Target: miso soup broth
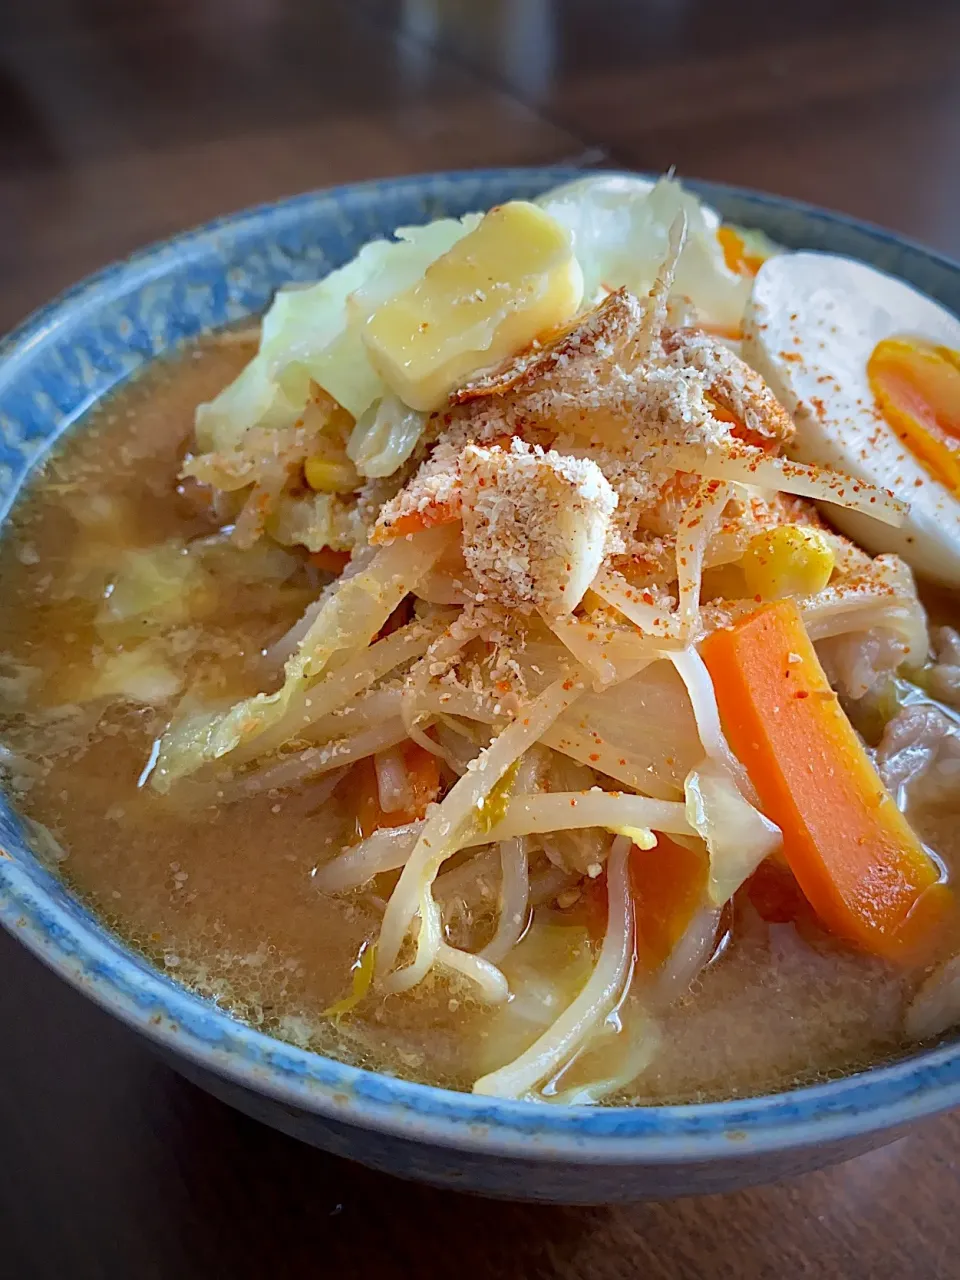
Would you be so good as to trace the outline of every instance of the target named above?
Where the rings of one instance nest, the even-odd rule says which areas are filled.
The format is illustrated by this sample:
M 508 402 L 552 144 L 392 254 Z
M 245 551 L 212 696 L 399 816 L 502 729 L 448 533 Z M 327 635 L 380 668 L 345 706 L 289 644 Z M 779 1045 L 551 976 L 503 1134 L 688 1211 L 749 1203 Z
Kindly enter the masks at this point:
M 224 703 L 259 688 L 261 653 L 296 621 L 324 579 L 302 553 L 233 551 L 204 497 L 177 477 L 197 408 L 237 374 L 254 348 L 213 341 L 154 369 L 104 404 L 57 449 L 16 509 L 1 548 L 3 741 L 8 751 L 8 783 L 23 811 L 49 829 L 63 855 L 58 869 L 73 891 L 157 966 L 261 1030 L 352 1062 L 428 1082 L 466 1089 L 479 1074 L 505 1061 L 532 1037 L 524 1019 L 485 1005 L 463 980 L 438 973 L 408 993 L 369 994 L 340 1019 L 324 1013 L 350 992 L 356 958 L 375 940 L 395 871 L 381 874 L 363 891 L 342 897 L 317 890 L 315 872 L 358 836 L 350 773 L 331 792 L 328 775 L 252 797 L 199 803 L 139 785 L 154 744 L 180 700 L 198 694 Z M 707 964 L 686 993 L 659 1016 L 654 1059 L 615 1100 L 693 1100 L 756 1093 L 846 1072 L 902 1049 L 904 1001 L 912 985 L 896 966 L 849 949 L 810 924 L 767 923 L 744 893 L 726 913 Z M 595 949 L 583 896 L 573 887 L 534 907 L 534 923 L 506 971 L 543 963 L 557 1000 L 570 1000 L 590 970 Z M 472 927 L 490 934 L 498 887 L 494 875 L 466 894 Z M 623 1034 L 609 1036 L 610 1072 L 642 1013 L 627 1001 L 620 1011 Z M 131 556 L 159 547 L 172 549 L 166 563 L 139 582 Z M 114 617 L 109 606 L 121 588 L 132 597 Z

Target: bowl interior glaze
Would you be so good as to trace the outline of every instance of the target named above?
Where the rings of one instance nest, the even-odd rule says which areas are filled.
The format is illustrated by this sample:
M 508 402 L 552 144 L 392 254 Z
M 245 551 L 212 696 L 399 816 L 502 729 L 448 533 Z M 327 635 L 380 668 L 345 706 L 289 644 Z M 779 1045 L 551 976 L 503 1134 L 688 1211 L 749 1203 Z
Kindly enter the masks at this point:
M 697 1163 L 844 1140 L 903 1124 L 960 1102 L 960 1045 L 946 1044 L 835 1082 L 745 1101 L 681 1106 L 581 1109 L 503 1102 L 422 1086 L 347 1066 L 263 1036 L 173 982 L 120 942 L 72 896 L 32 851 L 24 825 L 6 801 L 0 800 L 0 922 L 63 977 L 181 1061 L 291 1107 L 386 1135 L 411 1136 L 436 1147 L 555 1161 L 635 1163 Z M 362 184 L 302 196 L 231 216 L 144 251 L 84 281 L 32 316 L 0 345 L 0 517 L 5 516 L 31 468 L 89 407 L 152 359 L 174 351 L 190 338 L 260 312 L 282 283 L 314 280 L 348 259 L 370 238 L 445 214 L 460 214 L 513 197 L 529 197 L 580 174 L 570 169 L 517 169 L 430 175 Z M 960 310 L 960 266 L 878 228 L 778 198 L 707 184 L 689 183 L 730 220 L 759 228 L 786 246 L 829 250 L 865 260 L 913 284 L 955 311 Z

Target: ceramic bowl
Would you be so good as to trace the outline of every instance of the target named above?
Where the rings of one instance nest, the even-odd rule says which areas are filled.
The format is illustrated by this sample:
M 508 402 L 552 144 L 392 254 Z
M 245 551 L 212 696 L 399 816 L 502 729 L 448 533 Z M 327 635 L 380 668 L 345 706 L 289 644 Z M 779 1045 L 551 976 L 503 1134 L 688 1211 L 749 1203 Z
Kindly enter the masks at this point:
M 178 985 L 120 942 L 33 856 L 16 813 L 4 801 L 0 805 L 0 921 L 60 976 L 152 1042 L 175 1068 L 213 1094 L 291 1135 L 390 1173 L 500 1197 L 588 1203 L 720 1191 L 824 1165 L 884 1143 L 918 1119 L 960 1103 L 960 1045 L 950 1043 L 830 1083 L 747 1100 L 701 1105 L 582 1109 L 504 1102 L 427 1087 L 343 1065 L 262 1035 Z M 33 465 L 99 399 L 151 360 L 204 332 L 261 312 L 282 283 L 314 280 L 351 257 L 365 241 L 394 227 L 484 208 L 508 198 L 531 196 L 578 175 L 568 169 L 516 169 L 409 177 L 313 193 L 226 218 L 135 255 L 95 275 L 35 314 L 0 346 L 0 512 L 6 513 Z M 762 229 L 784 245 L 834 251 L 870 262 L 960 311 L 960 266 L 879 229 L 786 200 L 717 186 L 691 184 L 729 219 Z

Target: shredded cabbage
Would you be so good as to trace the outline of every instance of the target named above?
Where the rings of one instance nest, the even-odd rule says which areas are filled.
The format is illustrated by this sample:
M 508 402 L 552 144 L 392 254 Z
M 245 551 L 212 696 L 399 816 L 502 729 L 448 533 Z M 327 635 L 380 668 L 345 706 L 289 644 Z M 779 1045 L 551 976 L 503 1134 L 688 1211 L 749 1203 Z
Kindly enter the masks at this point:
M 338 581 L 295 652 L 286 662 L 284 683 L 277 692 L 244 699 L 225 712 L 197 712 L 169 728 L 162 741 L 151 785 L 164 792 L 177 780 L 226 755 L 279 725 L 296 707 L 308 685 L 320 675 L 334 653 L 366 647 L 396 607 L 441 554 L 447 536 L 444 529 L 429 530 L 408 541 L 401 539 L 384 547 L 363 571 Z
M 594 687 L 599 690 L 609 685 L 619 683 L 642 670 L 656 658 L 655 648 L 646 637 L 639 636 L 634 628 L 623 627 L 610 615 L 597 610 L 587 618 L 579 618 L 573 615 L 553 616 L 543 612 L 541 618 L 576 660 L 594 674 Z
M 666 800 L 676 799 L 683 791 L 683 780 L 703 755 L 692 707 L 681 680 L 671 663 L 657 660 L 626 681 L 599 690 L 583 692 L 574 707 L 569 708 L 541 736 L 541 743 L 645 794 Z M 491 697 L 464 688 L 428 686 L 418 693 L 415 704 L 421 713 L 452 714 L 491 724 L 499 719 Z M 530 646 L 516 657 L 528 675 L 528 687 L 537 688 L 535 672 L 528 662 L 547 670 L 539 651 L 534 657 Z
M 240 549 L 223 532 L 192 541 L 189 545 L 189 556 L 199 559 L 203 567 L 216 579 L 226 579 L 237 584 L 260 585 L 264 583 L 282 584 L 292 577 L 301 563 L 297 557 L 268 541 L 260 541 L 250 548 Z
M 582 686 L 572 679 L 555 681 L 497 737 L 431 813 L 388 904 L 381 929 L 378 968 L 391 990 L 407 990 L 423 978 L 436 957 L 440 936 L 440 922 L 431 887 L 441 864 L 468 840 L 474 829 L 482 829 L 488 796 L 494 808 L 494 819 L 498 805 L 494 789 L 524 752 L 541 738 L 545 729 L 578 697 Z M 392 973 L 410 924 L 418 913 L 420 921 L 416 959 L 407 967 Z
M 275 510 L 267 519 L 266 528 L 274 540 L 284 546 L 305 546 L 308 551 L 316 552 L 328 547 L 340 551 L 350 551 L 363 537 L 362 525 L 356 520 L 353 507 L 335 494 L 308 493 L 299 495 L 287 495 L 279 499 Z
M 509 981 L 512 999 L 493 1014 L 488 1025 L 489 1029 L 476 1046 L 478 1066 L 484 1074 L 495 1071 L 521 1054 L 555 1021 L 558 1011 L 568 1006 L 588 981 L 593 967 L 593 951 L 587 930 L 580 925 L 555 923 L 553 918 L 535 912 L 530 928 L 504 961 L 503 970 Z M 457 873 L 447 873 L 444 879 Z
M 117 574 L 105 593 L 106 597 L 96 617 L 98 631 L 114 633 L 119 628 L 140 628 L 146 619 L 155 627 L 176 625 L 189 620 L 199 595 L 210 588 L 210 580 L 196 557 L 190 555 L 182 540 L 173 539 L 152 548 L 128 550 L 122 554 Z
M 198 446 L 204 451 L 223 453 L 238 445 L 244 433 L 254 426 L 273 428 L 287 425 L 295 419 L 298 407 L 269 376 L 266 363 L 259 356 L 254 358 L 228 386 L 211 402 L 199 405 L 196 412 L 195 429 Z M 273 312 L 284 293 L 280 291 L 268 315 Z
M 705 842 L 710 856 L 709 897 L 714 904 L 721 905 L 730 899 L 743 882 L 753 873 L 763 860 L 781 846 L 782 838 L 779 828 L 744 799 L 728 772 L 710 759 L 688 775 L 685 786 L 687 820 Z
M 628 839 L 617 837 L 608 864 L 608 921 L 606 934 L 593 972 L 581 991 L 550 1027 L 520 1056 L 500 1069 L 478 1079 L 473 1086 L 474 1093 L 505 1098 L 525 1098 L 534 1095 L 538 1085 L 553 1075 L 581 1049 L 621 997 L 628 981 L 634 946 L 634 914 L 630 893 L 628 859 L 630 845 Z
M 362 476 L 373 478 L 390 476 L 409 458 L 422 436 L 428 416 L 407 406 L 394 394 L 390 393 L 372 403 L 358 419 L 347 445 L 347 453 Z
M 684 776 L 702 755 L 693 714 L 680 681 L 669 662 L 654 662 L 628 680 L 600 691 L 588 691 L 543 737 L 544 743 L 619 779 L 628 765 L 635 778 L 633 784 L 640 792 L 663 799 L 674 799 L 682 790 Z
M 107 656 L 98 670 L 89 691 L 89 697 L 122 698 L 147 705 L 161 705 L 169 701 L 182 690 L 182 675 L 171 666 L 161 641 L 148 640 L 132 648 Z

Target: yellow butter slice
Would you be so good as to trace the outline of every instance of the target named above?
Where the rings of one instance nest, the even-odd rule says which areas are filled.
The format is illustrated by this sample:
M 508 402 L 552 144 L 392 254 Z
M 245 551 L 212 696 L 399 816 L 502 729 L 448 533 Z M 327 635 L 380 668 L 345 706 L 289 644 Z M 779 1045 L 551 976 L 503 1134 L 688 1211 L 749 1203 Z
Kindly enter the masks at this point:
M 434 262 L 416 284 L 378 308 L 368 319 L 363 332 L 370 359 L 383 381 L 410 407 L 426 412 L 440 407 L 457 386 L 479 368 L 497 363 L 527 346 L 537 335 L 567 322 L 577 313 L 583 294 L 583 276 L 573 252 L 570 234 L 560 223 L 533 204 L 516 200 L 490 210 L 474 230 Z

